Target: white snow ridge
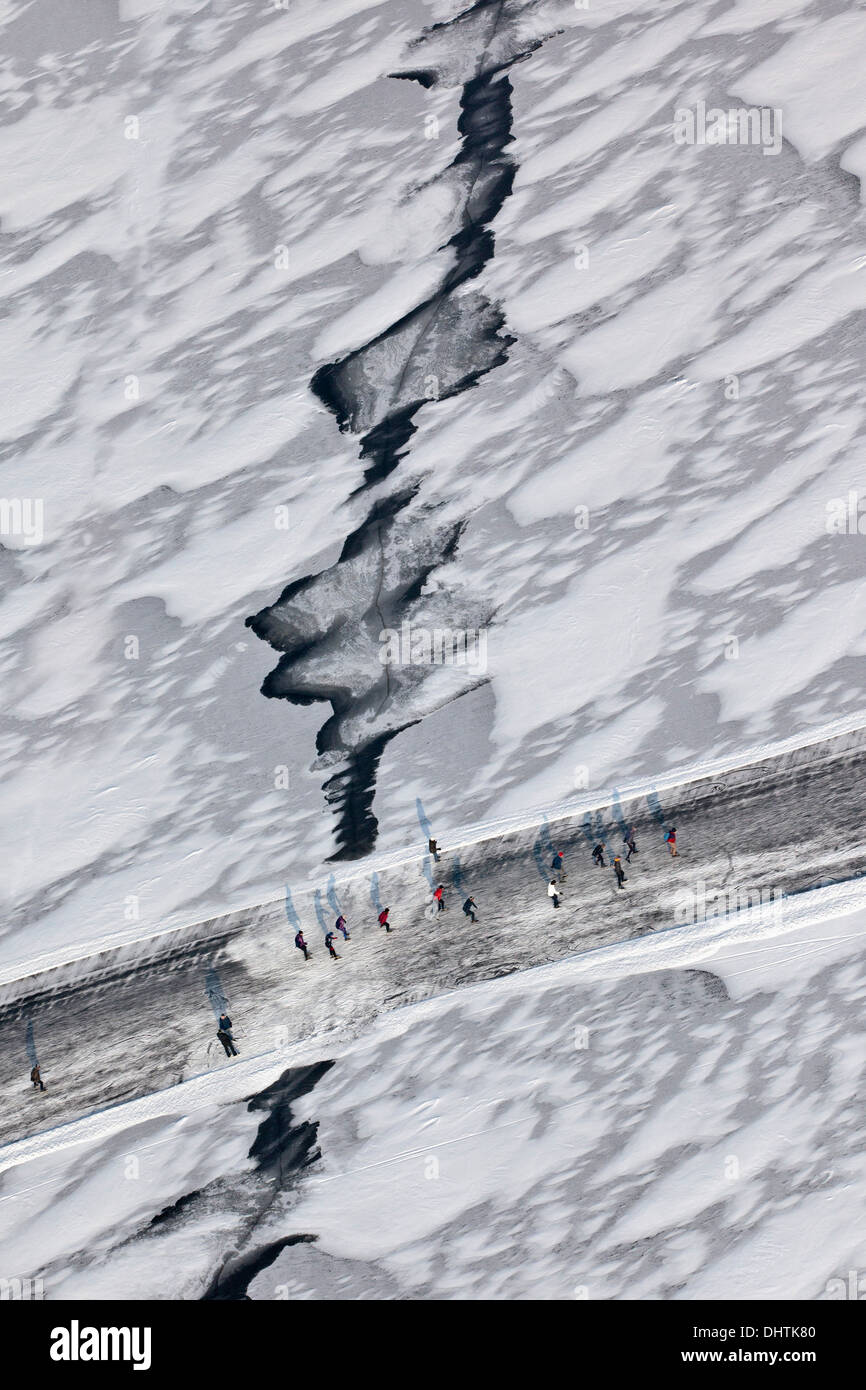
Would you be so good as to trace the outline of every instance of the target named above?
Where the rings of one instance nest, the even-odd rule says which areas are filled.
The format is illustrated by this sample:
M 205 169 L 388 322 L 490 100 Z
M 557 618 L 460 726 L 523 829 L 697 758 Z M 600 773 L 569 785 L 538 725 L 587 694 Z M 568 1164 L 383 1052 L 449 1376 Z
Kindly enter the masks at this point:
M 815 0 L 178 0 L 9 0 L 0 14 L 0 453 L 3 905 L 0 928 L 0 1298 L 58 1303 L 421 1301 L 693 1304 L 671 1357 L 705 1338 L 733 1361 L 808 1350 L 733 1303 L 810 1305 L 765 1321 L 814 1327 L 820 1303 L 866 1299 L 866 1151 L 863 1134 L 866 883 L 866 352 L 866 11 Z M 94 1309 L 57 1337 L 71 1359 L 124 1359 L 149 1319 Z

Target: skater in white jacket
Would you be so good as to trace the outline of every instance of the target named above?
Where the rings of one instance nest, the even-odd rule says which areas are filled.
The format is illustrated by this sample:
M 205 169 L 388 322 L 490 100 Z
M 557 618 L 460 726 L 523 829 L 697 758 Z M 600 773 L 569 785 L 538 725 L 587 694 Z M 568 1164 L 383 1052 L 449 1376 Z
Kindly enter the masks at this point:
M 560 890 L 556 880 L 551 879 L 549 883 L 547 891 L 548 897 L 552 900 L 554 908 L 558 908 L 560 904 Z

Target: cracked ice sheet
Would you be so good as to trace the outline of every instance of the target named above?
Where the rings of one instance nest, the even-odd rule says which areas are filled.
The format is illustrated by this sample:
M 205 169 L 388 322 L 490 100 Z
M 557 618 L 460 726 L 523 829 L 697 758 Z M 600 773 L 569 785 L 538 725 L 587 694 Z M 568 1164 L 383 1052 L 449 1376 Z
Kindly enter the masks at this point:
M 42 944 L 117 928 L 131 892 L 151 925 L 199 914 L 190 905 L 202 892 L 214 906 L 272 891 L 274 853 L 296 853 L 299 874 L 330 849 L 318 778 L 309 774 L 312 740 L 295 726 L 288 752 L 284 711 L 258 695 L 269 658 L 243 631 L 244 617 L 291 575 L 342 542 L 347 524 L 333 503 L 356 485 L 360 466 L 308 394 L 310 339 L 350 309 L 363 278 L 348 257 L 393 216 L 392 203 L 448 152 L 425 141 L 416 98 L 406 84 L 390 83 L 388 109 L 338 137 L 328 128 L 337 94 L 304 80 L 327 70 L 347 24 L 369 86 L 395 60 L 409 35 L 392 12 L 385 23 L 370 16 L 381 5 L 293 6 L 293 16 L 263 11 L 245 38 L 212 6 L 136 9 L 108 68 L 103 91 L 74 107 L 53 100 L 71 79 L 47 59 L 37 109 L 0 127 L 0 146 L 28 179 L 6 181 L 3 231 L 23 231 L 19 260 L 5 264 L 4 291 L 16 294 L 14 364 L 18 387 L 5 404 L 0 434 L 31 437 L 6 463 L 7 492 L 46 497 L 45 547 L 29 547 L 13 536 L 24 582 L 6 590 L 8 716 L 18 730 L 30 726 L 34 763 L 17 759 L 18 738 L 6 742 L 13 799 L 2 806 L 26 836 L 14 881 L 20 899 L 31 898 Z M 137 70 L 152 87 L 138 142 L 123 138 L 129 95 L 121 79 L 123 45 L 132 39 Z M 278 115 L 288 52 L 296 62 L 287 95 L 305 102 L 305 127 Z M 249 198 L 267 173 L 275 180 L 263 235 Z M 93 130 L 74 119 L 87 106 L 107 147 L 98 170 L 87 154 Z M 172 63 L 171 35 L 193 41 L 198 61 Z M 292 764 L 292 805 L 274 789 L 275 767 Z M 317 160 L 309 159 L 313 108 L 326 110 Z M 33 159 L 48 165 L 38 206 L 31 186 Z M 248 116 L 226 83 L 244 70 Z M 122 659 L 129 633 L 142 644 L 139 665 Z M 339 264 L 336 280 L 310 287 L 303 279 Z M 275 244 L 288 241 L 289 271 L 274 270 Z M 429 275 L 423 245 L 406 276 Z M 375 163 L 359 166 L 368 126 Z M 230 127 L 247 116 L 247 138 L 239 144 Z M 130 371 L 136 373 L 136 399 L 123 398 Z M 329 29 L 333 36 L 315 51 L 304 45 Z M 275 527 L 276 509 L 288 510 L 290 530 Z M 8 66 L 6 91 L 26 91 Z M 407 120 L 417 121 L 421 140 L 406 141 Z M 366 216 L 346 215 L 360 196 Z
M 7 1170 L 0 1180 L 0 1221 L 4 1254 L 14 1269 L 34 1268 L 34 1258 L 47 1273 L 45 1299 L 198 1298 L 231 1238 L 232 1222 L 216 1212 L 208 1219 L 187 1227 L 179 1241 L 170 1240 L 169 1268 L 165 1241 L 141 1239 L 152 1218 L 187 1194 L 248 1166 L 247 1154 L 261 1119 L 242 1104 L 226 1105 L 215 1100 L 188 1116 L 160 1116 L 118 1129 L 101 1138 L 42 1156 Z M 214 1144 L 214 1126 L 219 1125 L 219 1144 Z

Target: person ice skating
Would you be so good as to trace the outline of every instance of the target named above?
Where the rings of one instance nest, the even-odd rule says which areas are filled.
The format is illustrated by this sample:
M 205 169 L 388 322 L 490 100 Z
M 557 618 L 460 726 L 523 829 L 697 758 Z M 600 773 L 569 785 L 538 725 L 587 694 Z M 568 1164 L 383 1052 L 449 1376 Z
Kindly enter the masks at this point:
M 563 856 L 561 852 L 557 851 L 554 855 L 551 867 L 553 873 L 559 876 L 560 880 L 564 881 L 566 877 L 564 870 L 563 860 Z
M 379 914 L 378 919 L 379 925 L 385 928 L 386 932 L 391 932 L 392 928 L 389 924 L 388 918 L 390 909 L 385 907 Z
M 441 852 L 437 842 L 433 837 L 428 840 L 428 848 L 429 852 L 433 857 L 435 862 L 439 863 Z
M 335 925 L 335 931 L 340 932 L 345 940 L 350 939 L 350 933 L 349 932 L 346 918 L 341 914 L 336 920 Z
M 629 851 L 626 857 L 626 862 L 630 862 L 631 856 L 637 853 L 635 838 L 635 827 L 631 826 L 624 836 L 624 843 Z
M 599 842 L 592 851 L 592 857 L 597 866 L 605 867 L 604 854 L 605 846 L 604 842 Z
M 678 853 L 676 845 L 676 828 L 672 827 L 665 838 L 670 850 L 671 857 L 677 857 Z
M 444 890 L 444 886 L 440 883 L 434 892 L 434 898 L 437 903 L 437 911 L 440 912 L 445 910 L 445 906 L 443 894 Z
M 327 933 L 325 939 L 325 943 L 332 959 L 336 960 L 340 958 L 334 946 L 335 937 L 335 933 L 332 931 Z
M 303 935 L 303 931 L 299 930 L 296 935 L 295 940 L 295 947 L 303 952 L 305 960 L 309 960 L 310 956 L 308 948 Z
M 462 909 L 465 915 L 470 918 L 471 923 L 475 925 L 476 919 L 476 915 L 475 911 L 476 905 L 474 898 L 470 896 L 466 900 L 463 905 Z
M 45 1084 L 42 1082 L 39 1065 L 37 1064 L 31 1069 L 30 1078 L 33 1086 L 43 1092 L 46 1090 Z
M 560 904 L 560 899 L 559 886 L 555 880 L 551 879 L 548 886 L 547 892 L 550 899 L 552 900 L 554 908 L 558 908 Z
M 231 1056 L 238 1055 L 238 1051 L 235 1046 L 232 1034 L 232 1024 L 230 1019 L 227 1014 L 222 1013 L 218 1021 L 218 1026 L 217 1035 L 223 1046 L 227 1056 Z
M 617 881 L 618 886 L 621 890 L 626 879 L 620 858 L 617 857 L 614 859 L 613 866 Z

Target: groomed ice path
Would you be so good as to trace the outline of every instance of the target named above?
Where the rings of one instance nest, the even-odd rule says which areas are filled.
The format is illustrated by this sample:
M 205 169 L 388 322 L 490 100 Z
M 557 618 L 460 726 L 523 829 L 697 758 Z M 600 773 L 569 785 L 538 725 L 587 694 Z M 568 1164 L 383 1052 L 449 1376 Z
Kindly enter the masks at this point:
M 135 940 L 120 939 L 18 965 L 0 982 L 0 1038 L 6 1063 L 2 1084 L 2 1142 L 8 1143 L 220 1070 L 271 1065 L 313 1038 L 340 1043 L 365 1028 L 376 1016 L 424 998 L 654 933 L 688 931 L 693 924 L 763 902 L 758 918 L 773 932 L 805 908 L 804 894 L 821 888 L 842 910 L 866 870 L 864 758 L 866 731 L 852 727 L 810 744 L 782 743 L 737 766 L 704 768 L 584 801 L 530 820 L 438 834 L 444 851 L 438 865 L 421 849 L 370 861 L 363 871 L 286 892 L 285 897 L 226 916 Z M 589 851 L 600 838 L 619 854 L 625 825 L 635 825 L 639 856 L 626 866 L 627 884 L 619 891 L 611 870 L 594 867 Z M 216 1015 L 225 1006 L 231 1014 L 242 1056 L 228 1063 L 216 1038 Z M 553 850 L 563 851 L 567 875 L 562 905 L 555 911 L 546 893 Z M 338 945 L 340 960 L 330 961 L 322 939 L 340 907 L 350 922 L 351 940 Z M 34 1095 L 27 1076 L 36 1055 L 49 1088 L 44 1096 Z M 431 894 L 434 883 L 443 882 L 448 910 L 434 915 Z M 672 861 L 662 836 L 675 824 L 681 855 Z M 307 963 L 292 942 L 300 924 L 313 954 Z M 477 902 L 479 922 L 472 926 L 460 906 L 470 892 Z M 394 930 L 388 936 L 377 924 L 378 905 L 389 906 Z

